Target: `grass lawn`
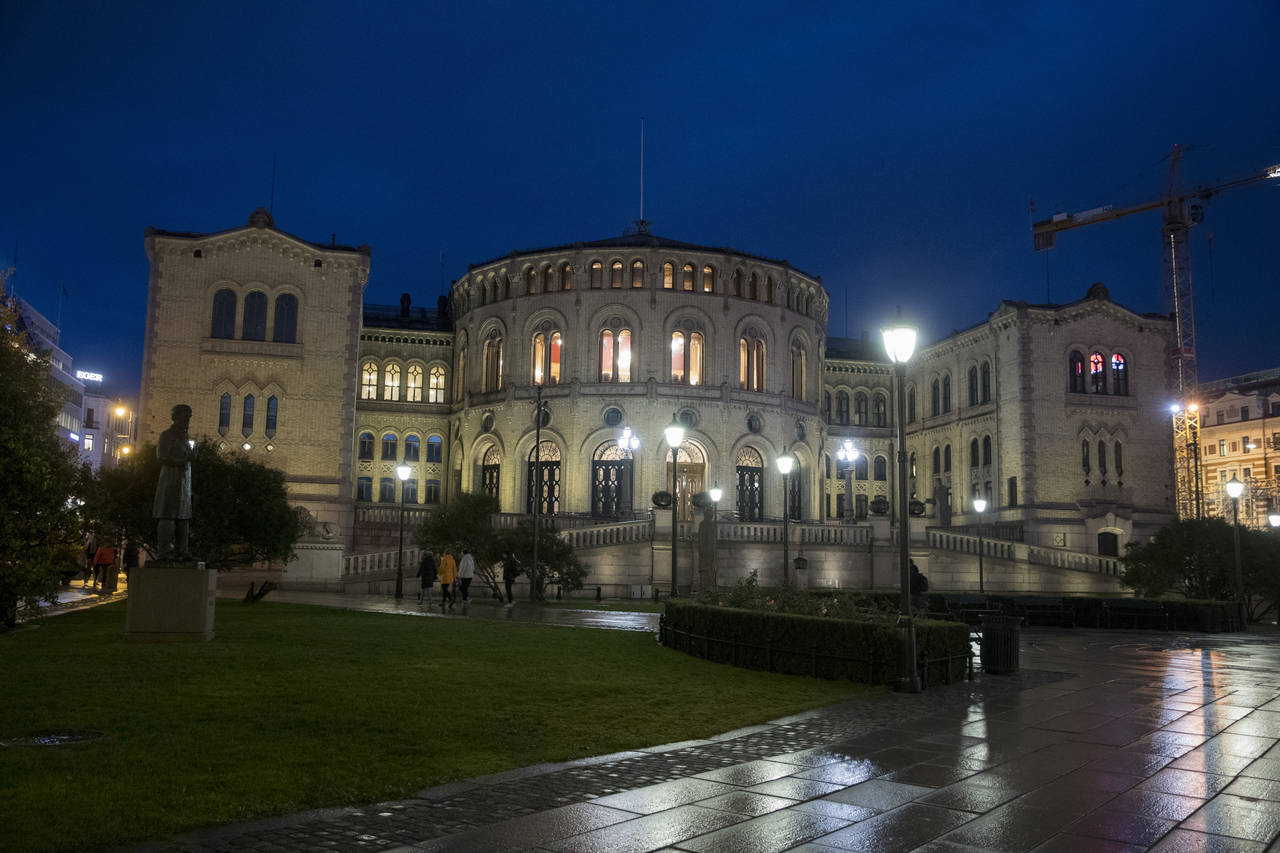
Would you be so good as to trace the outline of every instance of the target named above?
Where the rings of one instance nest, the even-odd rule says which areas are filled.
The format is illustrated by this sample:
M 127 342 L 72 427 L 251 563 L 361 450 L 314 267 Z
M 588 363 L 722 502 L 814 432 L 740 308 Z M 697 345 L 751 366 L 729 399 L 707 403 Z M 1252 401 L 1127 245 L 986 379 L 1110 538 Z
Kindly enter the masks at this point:
M 356 804 L 401 797 L 445 781 L 547 761 L 556 761 L 705 736 L 867 693 L 858 685 L 747 671 L 708 663 L 662 648 L 647 633 L 586 630 L 463 619 L 426 619 L 263 602 L 253 605 L 224 600 L 218 602 L 216 641 L 203 644 L 143 644 L 124 640 L 124 602 L 58 616 L 0 636 L 0 742 L 60 728 L 104 731 L 101 740 L 58 746 L 0 745 L 0 850 L 59 850 L 93 848 L 149 839 L 200 826 L 246 820 L 312 808 Z

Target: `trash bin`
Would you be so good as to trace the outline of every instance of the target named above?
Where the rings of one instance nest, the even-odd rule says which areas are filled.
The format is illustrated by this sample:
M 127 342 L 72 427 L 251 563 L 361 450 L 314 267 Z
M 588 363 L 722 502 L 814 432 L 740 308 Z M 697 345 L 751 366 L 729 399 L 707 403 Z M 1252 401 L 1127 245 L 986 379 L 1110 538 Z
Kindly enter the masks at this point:
M 981 661 L 984 672 L 992 674 L 1009 674 L 1016 673 L 1019 667 L 1020 617 L 988 615 L 983 617 L 982 624 L 983 630 L 980 649 Z

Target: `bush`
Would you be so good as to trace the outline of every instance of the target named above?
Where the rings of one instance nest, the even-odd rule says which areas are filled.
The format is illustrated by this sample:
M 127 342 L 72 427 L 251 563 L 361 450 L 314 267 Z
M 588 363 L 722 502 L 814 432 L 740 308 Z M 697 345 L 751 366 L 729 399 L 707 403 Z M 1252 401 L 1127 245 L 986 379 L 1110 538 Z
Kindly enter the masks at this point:
M 898 631 L 889 619 L 857 620 L 705 604 L 668 601 L 664 616 L 662 638 L 665 645 L 712 660 L 750 668 L 833 679 L 844 678 L 877 685 L 894 681 L 899 677 Z M 966 672 L 969 641 L 967 625 L 929 620 L 917 622 L 917 650 L 920 657 L 928 659 L 957 654 L 957 659 L 929 667 L 926 678 L 931 681 L 963 678 Z
M 1232 602 L 1188 599 L 1134 599 L 1134 601 L 1150 601 L 1162 604 L 1169 616 L 1169 629 L 1174 630 L 1213 633 L 1234 629 L 1234 606 Z M 1117 596 L 1096 597 L 1092 596 L 1033 596 L 987 595 L 989 604 L 1007 615 L 1014 615 L 1016 611 L 1015 599 L 1031 599 L 1060 600 L 1071 615 L 1074 626 L 1089 628 L 1104 628 L 1106 624 L 1103 603 Z M 936 603 L 931 599 L 930 610 L 940 612 L 944 609 L 940 595 Z

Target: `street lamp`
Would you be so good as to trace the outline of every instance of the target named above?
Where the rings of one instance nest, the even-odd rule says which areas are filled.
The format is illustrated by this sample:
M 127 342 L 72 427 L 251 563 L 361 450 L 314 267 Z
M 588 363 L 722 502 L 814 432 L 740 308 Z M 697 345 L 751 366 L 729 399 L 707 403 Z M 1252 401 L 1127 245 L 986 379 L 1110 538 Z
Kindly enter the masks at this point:
M 1268 516 L 1269 525 L 1273 528 L 1280 528 L 1280 511 L 1273 510 Z
M 397 563 L 395 590 L 394 596 L 397 601 L 403 598 L 403 549 L 405 485 L 411 473 L 411 468 L 407 465 L 401 465 L 396 467 L 396 472 L 401 484 L 400 495 L 399 544 Z
M 983 536 L 982 515 L 987 507 L 987 501 L 981 497 L 973 499 L 972 504 L 973 508 L 978 515 L 978 555 L 979 589 L 980 593 L 984 593 L 983 552 Z
M 846 486 L 846 516 L 850 517 L 854 515 L 853 504 L 853 490 L 854 464 L 860 453 L 853 446 L 851 440 L 845 439 L 837 452 L 838 460 L 846 465 L 847 469 Z
M 774 460 L 778 470 L 783 476 L 783 569 L 783 584 L 787 583 L 789 579 L 789 530 L 790 500 L 789 477 L 795 463 L 795 457 L 788 452 L 784 452 Z
M 1246 627 L 1246 613 L 1241 560 L 1240 529 L 1239 525 L 1238 508 L 1239 498 L 1243 495 L 1244 485 L 1233 473 L 1232 479 L 1224 485 L 1228 495 L 1232 500 L 1233 512 L 1234 556 L 1234 582 L 1239 607 L 1241 630 Z
M 677 583 L 678 577 L 677 562 L 678 518 L 679 509 L 678 488 L 678 450 L 684 439 L 684 427 L 673 414 L 673 422 L 664 428 L 664 438 L 671 449 L 672 467 L 672 534 L 671 557 L 671 597 L 677 596 Z
M 709 495 L 713 503 L 718 505 L 723 495 L 723 490 L 716 484 L 709 491 Z M 1273 518 L 1278 520 L 1271 522 L 1275 525 L 1280 525 L 1280 516 L 1273 516 Z
M 896 380 L 896 409 L 899 513 L 900 613 L 898 620 L 901 640 L 901 677 L 898 688 L 904 692 L 919 693 L 921 688 L 915 665 L 916 649 L 915 627 L 911 612 L 909 558 L 909 511 L 907 488 L 907 454 L 905 446 L 905 384 L 906 366 L 914 351 L 917 333 L 916 328 L 899 323 L 882 329 L 885 351 L 894 365 Z

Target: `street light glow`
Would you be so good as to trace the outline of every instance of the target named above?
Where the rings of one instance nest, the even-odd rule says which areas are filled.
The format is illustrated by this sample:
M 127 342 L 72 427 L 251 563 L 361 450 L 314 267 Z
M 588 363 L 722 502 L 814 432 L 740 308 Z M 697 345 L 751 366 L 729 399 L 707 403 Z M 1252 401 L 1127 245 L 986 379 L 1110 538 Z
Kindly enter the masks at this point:
M 851 462 L 857 459 L 860 454 L 858 450 L 854 448 L 851 441 L 846 438 L 837 452 L 837 456 L 840 461 L 847 462 Z
M 978 513 L 983 513 L 987 507 L 987 501 L 982 498 L 975 498 L 972 502 L 973 509 Z
M 1177 403 L 1170 404 L 1170 409 L 1171 413 L 1175 414 L 1180 413 L 1182 409 L 1181 405 Z
M 1273 513 L 1268 516 L 1268 520 L 1271 527 L 1276 528 L 1280 528 L 1280 513 Z
M 396 468 L 397 477 L 403 482 L 408 480 L 412 470 L 409 465 L 401 465 Z
M 715 484 L 709 491 L 709 495 L 713 503 L 718 503 L 723 495 L 723 490 Z M 1273 521 L 1273 525 L 1280 524 L 1280 516 L 1273 516 L 1273 519 L 1278 519 L 1277 521 Z
M 124 417 L 127 410 L 122 406 L 117 406 L 115 409 L 115 413 L 117 417 Z
M 788 453 L 784 453 L 776 458 L 775 463 L 780 473 L 784 475 L 789 475 L 792 470 L 795 463 L 795 457 Z
M 683 425 L 673 418 L 673 422 L 664 428 L 664 434 L 667 444 L 673 448 L 677 448 L 683 443 L 684 437 L 684 429 Z
M 885 350 L 891 361 L 896 364 L 905 364 L 912 356 L 916 342 L 917 330 L 914 326 L 900 325 L 882 329 Z
M 1244 484 L 1233 475 L 1232 479 L 1225 484 L 1225 488 L 1229 497 L 1233 499 L 1238 499 L 1242 496 L 1244 488 Z

